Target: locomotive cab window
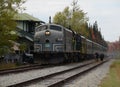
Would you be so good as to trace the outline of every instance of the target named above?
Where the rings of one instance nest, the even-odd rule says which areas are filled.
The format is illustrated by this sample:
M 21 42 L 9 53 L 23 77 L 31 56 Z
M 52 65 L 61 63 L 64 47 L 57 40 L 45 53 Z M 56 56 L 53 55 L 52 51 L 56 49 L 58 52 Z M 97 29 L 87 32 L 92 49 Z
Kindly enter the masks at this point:
M 45 30 L 49 27 L 46 25 L 44 25 L 40 27 L 41 32 L 43 30 Z
M 47 25 L 43 25 L 41 26 L 37 28 L 36 27 L 36 32 L 39 31 L 47 30 L 48 28 L 48 26 Z
M 50 25 L 50 28 L 51 30 L 62 31 L 62 28 L 60 26 Z

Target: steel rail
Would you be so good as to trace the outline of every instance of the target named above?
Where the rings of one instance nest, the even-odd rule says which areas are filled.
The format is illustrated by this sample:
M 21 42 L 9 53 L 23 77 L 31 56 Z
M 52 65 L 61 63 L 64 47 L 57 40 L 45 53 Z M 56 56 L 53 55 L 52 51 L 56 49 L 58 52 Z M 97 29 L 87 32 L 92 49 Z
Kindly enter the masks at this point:
M 54 76 L 68 72 L 72 71 L 79 68 L 86 66 L 93 63 L 94 62 L 89 62 L 91 63 L 83 64 L 81 65 L 73 68 L 62 71 L 57 72 L 47 75 L 36 78 L 26 81 L 14 84 L 7 86 L 8 87 L 21 87 L 30 85 L 30 84 L 39 82 L 46 79 L 50 78 Z M 51 86 L 58 84 L 58 83 L 54 84 Z

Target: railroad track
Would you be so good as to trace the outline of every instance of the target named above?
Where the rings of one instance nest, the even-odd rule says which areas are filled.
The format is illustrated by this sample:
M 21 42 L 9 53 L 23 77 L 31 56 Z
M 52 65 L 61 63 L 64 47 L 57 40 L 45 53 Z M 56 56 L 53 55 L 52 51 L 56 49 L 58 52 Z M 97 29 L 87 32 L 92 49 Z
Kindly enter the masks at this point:
M 33 70 L 39 69 L 48 68 L 56 66 L 60 66 L 65 65 L 67 64 L 63 64 L 53 65 L 45 65 L 37 64 L 33 64 L 31 65 L 21 66 L 21 67 L 10 69 L 6 69 L 0 70 L 0 76 L 3 75 L 14 73 L 19 73 L 28 71 Z
M 10 69 L 0 70 L 0 75 L 4 75 L 12 73 L 18 73 L 25 72 L 31 70 L 39 69 L 52 67 L 55 65 L 42 65 L 38 64 L 34 64 L 32 65 L 24 66 L 12 69 Z
M 90 71 L 91 69 L 95 68 L 100 65 L 104 63 L 105 62 L 107 62 L 106 61 L 102 62 L 98 62 L 100 63 L 96 62 L 98 63 L 92 62 L 86 64 L 82 64 L 79 66 L 69 69 L 53 73 L 48 75 L 42 76 L 36 78 L 21 82 L 9 85 L 6 87 L 21 87 L 28 86 L 37 85 L 38 83 L 39 86 L 50 87 L 61 87 L 61 85 L 65 82 L 69 81 L 69 80 L 85 73 Z

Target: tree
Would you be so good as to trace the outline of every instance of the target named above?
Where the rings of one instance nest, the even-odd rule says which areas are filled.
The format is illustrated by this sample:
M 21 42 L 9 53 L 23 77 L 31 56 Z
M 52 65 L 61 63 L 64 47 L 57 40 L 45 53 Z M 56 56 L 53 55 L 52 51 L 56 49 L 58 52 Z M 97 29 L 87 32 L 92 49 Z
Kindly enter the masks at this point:
M 87 37 L 89 39 L 91 39 L 91 33 L 88 23 L 86 23 L 88 22 L 84 23 L 83 27 L 84 25 L 84 30 L 83 28 L 84 32 L 83 35 Z
M 22 53 L 27 49 L 27 44 L 25 43 L 21 43 L 23 44 L 20 44 L 19 48 Z
M 1 39 L 0 44 L 0 56 L 11 50 L 11 48 L 13 44 L 12 45 L 11 41 L 15 41 L 16 37 L 16 35 L 14 31 L 16 28 L 16 23 L 13 19 L 15 15 L 15 13 L 16 15 L 21 8 L 21 5 L 26 1 L 22 0 L 0 0 L 0 41 Z
M 71 14 L 69 8 L 70 7 L 66 7 L 63 11 L 64 12 L 60 12 L 56 13 L 56 15 L 54 17 L 53 22 L 57 24 L 59 24 L 65 27 L 69 28 L 70 24 L 70 20 Z
M 78 33 L 79 33 L 87 38 L 92 40 L 103 45 L 107 47 L 107 43 L 106 42 L 102 36 L 100 31 L 98 29 L 98 25 L 96 20 L 95 23 L 92 25 L 89 24 L 89 27 L 88 24 L 87 20 L 88 22 L 88 17 L 86 17 L 86 13 L 82 10 L 80 8 L 78 4 L 78 0 L 73 0 L 72 5 L 72 9 L 71 9 L 68 7 L 65 8 L 62 12 L 58 12 L 54 17 L 53 19 L 53 23 L 59 24 L 63 26 L 73 30 L 77 32 Z
M 82 12 L 84 11 L 80 9 L 78 5 L 78 1 L 73 0 L 75 1 L 72 2 L 72 9 L 71 9 L 68 7 L 65 8 L 62 12 L 58 12 L 54 17 L 53 19 L 53 23 L 59 24 L 65 27 L 70 28 L 77 32 L 82 34 L 84 32 L 81 32 L 85 30 L 83 30 L 85 26 L 84 25 L 88 20 L 87 16 L 86 18 L 86 13 Z

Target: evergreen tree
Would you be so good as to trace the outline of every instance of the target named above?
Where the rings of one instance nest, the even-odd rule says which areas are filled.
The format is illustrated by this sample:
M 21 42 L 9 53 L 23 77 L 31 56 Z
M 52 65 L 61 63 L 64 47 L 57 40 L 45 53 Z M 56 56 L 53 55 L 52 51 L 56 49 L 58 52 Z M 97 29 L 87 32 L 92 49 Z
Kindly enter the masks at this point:
M 91 29 L 92 31 L 92 27 L 89 23 L 88 29 L 89 35 L 89 39 L 92 40 L 92 33 Z
M 83 25 L 83 30 L 82 28 L 83 31 L 82 32 L 83 36 L 87 37 L 85 38 L 90 38 L 90 32 L 89 27 L 87 22 L 86 21 Z

